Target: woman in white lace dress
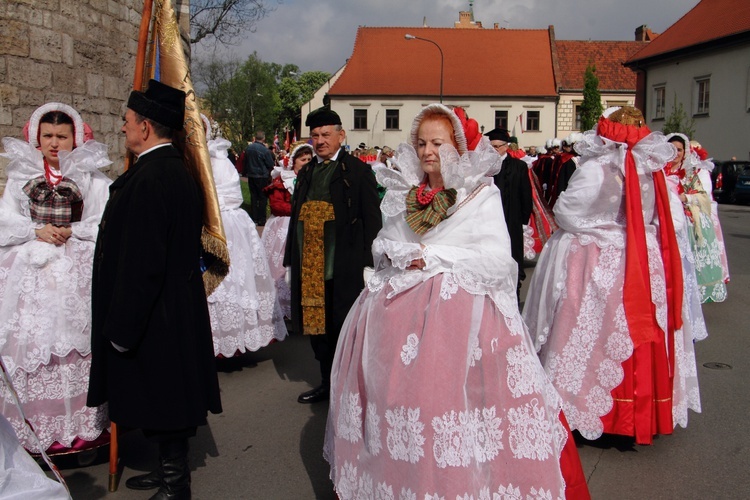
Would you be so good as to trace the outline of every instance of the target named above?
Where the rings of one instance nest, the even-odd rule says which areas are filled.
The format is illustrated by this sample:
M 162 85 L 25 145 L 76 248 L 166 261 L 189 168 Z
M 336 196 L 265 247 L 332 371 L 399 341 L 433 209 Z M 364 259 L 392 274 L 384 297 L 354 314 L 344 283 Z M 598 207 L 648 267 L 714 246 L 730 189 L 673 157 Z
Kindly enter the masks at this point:
M 220 137 L 211 140 L 211 128 L 207 118 L 203 116 L 211 162 L 230 259 L 229 272 L 222 282 L 208 298 L 215 356 L 231 357 L 249 350 L 256 351 L 275 340 L 283 340 L 287 333 L 278 299 L 274 281 L 269 269 L 266 256 L 254 223 L 247 213 L 240 207 L 243 201 L 239 176 L 236 169 L 229 160 L 227 152 L 232 143 Z
M 108 197 L 108 187 L 111 182 L 99 169 L 108 165 L 107 146 L 92 140 L 84 141 L 84 124 L 79 114 L 71 107 L 60 103 L 48 103 L 33 112 L 28 127 L 28 142 L 4 137 L 5 157 L 11 160 L 7 168 L 8 180 L 0 205 L 0 353 L 21 399 L 25 413 L 40 438 L 42 447 L 51 453 L 83 449 L 96 445 L 106 437 L 101 434 L 109 426 L 106 407 L 90 408 L 85 406 L 90 368 L 90 302 L 93 255 L 99 221 Z M 22 444 L 32 452 L 40 452 L 8 398 L 8 394 L 2 392 L 2 412 L 10 421 Z
M 300 169 L 312 159 L 314 152 L 312 145 L 302 142 L 298 142 L 293 145 L 288 159 L 289 166 L 276 166 L 272 172 L 273 182 L 263 189 L 269 200 L 271 215 L 264 227 L 261 239 L 267 255 L 271 274 L 275 280 L 280 304 L 286 318 L 291 318 L 291 291 L 285 280 L 286 270 L 283 264 L 287 236 L 291 213 L 291 197 L 294 191 L 296 176 Z
M 645 125 L 642 114 L 634 108 L 608 108 L 594 131 L 587 132 L 576 146 L 582 161 L 553 209 L 559 229 L 545 245 L 532 278 L 523 313 L 547 373 L 564 401 L 564 411 L 572 429 L 577 429 L 586 439 L 596 439 L 604 433 L 634 436 L 637 444 L 651 444 L 655 434 L 671 434 L 675 425 L 687 426 L 687 408 L 701 411 L 693 345 L 694 332 L 690 324 L 683 328 L 683 271 L 670 209 L 670 198 L 662 168 L 675 155 L 675 150 L 660 132 L 651 133 Z
M 426 106 L 413 122 L 411 144 L 400 144 L 394 160 L 400 170 L 377 167 L 378 182 L 387 188 L 381 208 L 386 221 L 373 246 L 376 269 L 343 326 L 334 361 L 325 450 L 339 498 L 502 498 L 588 498 L 588 493 L 574 444 L 561 417 L 561 400 L 545 376 L 520 315 L 516 300 L 516 265 L 511 256 L 509 236 L 503 219 L 501 197 L 490 176 L 500 168 L 499 157 L 484 137 L 474 151 L 467 152 L 467 140 L 457 115 L 440 103 Z

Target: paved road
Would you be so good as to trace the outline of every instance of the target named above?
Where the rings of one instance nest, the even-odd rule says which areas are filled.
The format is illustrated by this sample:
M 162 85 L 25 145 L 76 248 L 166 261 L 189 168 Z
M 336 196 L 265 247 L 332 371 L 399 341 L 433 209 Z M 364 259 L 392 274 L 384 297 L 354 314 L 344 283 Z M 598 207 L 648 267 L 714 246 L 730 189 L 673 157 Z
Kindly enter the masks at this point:
M 747 428 L 750 405 L 747 388 L 750 335 L 746 320 L 750 302 L 750 207 L 721 205 L 720 212 L 729 255 L 732 278 L 727 302 L 704 306 L 710 337 L 696 346 L 703 408 L 702 414 L 691 413 L 687 429 L 678 428 L 673 435 L 658 437 L 653 446 L 635 446 L 628 438 L 606 437 L 594 442 L 579 441 L 578 448 L 594 499 L 726 499 L 750 497 L 750 433 Z M 317 370 L 307 338 L 294 336 L 249 355 L 220 362 L 220 380 L 225 413 L 209 417 L 209 426 L 201 429 L 191 445 L 194 499 L 335 499 L 321 452 L 327 409 L 326 404 L 300 405 L 295 401 L 298 394 L 318 383 Z M 149 494 L 125 489 L 124 479 L 156 466 L 156 449 L 135 431 L 121 437 L 121 463 L 124 467 L 122 487 L 115 493 L 107 493 L 106 449 L 92 466 L 78 466 L 75 459 L 58 459 L 75 499 L 111 498 L 124 500 L 149 498 Z M 713 362 L 729 364 L 731 369 L 719 370 L 706 368 L 704 364 Z

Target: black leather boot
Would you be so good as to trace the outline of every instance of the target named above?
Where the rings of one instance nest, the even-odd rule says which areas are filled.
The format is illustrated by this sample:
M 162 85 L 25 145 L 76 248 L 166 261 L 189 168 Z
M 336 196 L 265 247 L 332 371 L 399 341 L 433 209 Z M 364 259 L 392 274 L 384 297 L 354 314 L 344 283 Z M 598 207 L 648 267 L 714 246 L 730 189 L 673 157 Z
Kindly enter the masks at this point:
M 130 489 L 141 490 L 148 490 L 158 488 L 161 484 L 161 479 L 162 473 L 161 462 L 158 468 L 150 473 L 135 476 L 126 480 L 126 487 Z
M 160 465 L 161 475 L 159 489 L 153 497 L 149 500 L 191 500 L 190 477 L 190 472 L 187 455 L 188 449 L 188 442 L 187 438 L 180 438 L 160 443 Z

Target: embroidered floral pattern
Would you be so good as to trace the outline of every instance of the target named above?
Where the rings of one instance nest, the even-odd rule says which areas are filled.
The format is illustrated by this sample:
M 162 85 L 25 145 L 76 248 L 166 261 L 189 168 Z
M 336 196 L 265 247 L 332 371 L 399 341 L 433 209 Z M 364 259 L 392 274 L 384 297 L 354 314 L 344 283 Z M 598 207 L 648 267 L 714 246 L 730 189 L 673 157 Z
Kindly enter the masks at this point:
M 579 394 L 586 372 L 586 366 L 599 335 L 601 329 L 608 296 L 614 284 L 614 278 L 620 267 L 620 257 L 622 252 L 611 247 L 603 249 L 597 265 L 592 275 L 592 281 L 586 284 L 576 325 L 570 333 L 570 338 L 561 351 L 552 353 L 546 366 L 548 374 L 557 388 L 564 392 Z
M 283 340 L 287 332 L 283 319 L 284 315 L 277 296 L 275 281 L 266 258 L 266 253 L 252 221 L 243 209 L 222 206 L 222 218 L 227 240 L 228 249 L 232 265 L 228 274 L 208 299 L 214 349 L 214 354 L 230 357 L 239 352 L 256 351 L 275 340 Z M 225 199 L 234 199 L 239 188 L 234 178 L 223 179 L 220 175 L 217 189 L 225 194 Z
M 521 494 L 519 487 L 514 487 L 511 482 L 506 486 L 501 485 L 498 489 L 497 493 L 493 495 L 493 500 L 524 500 Z
M 426 440 L 422 434 L 425 425 L 419 420 L 420 410 L 411 408 L 407 409 L 402 406 L 391 410 L 387 410 L 385 415 L 389 426 L 387 434 L 387 446 L 392 459 L 397 460 L 407 461 L 411 463 L 417 463 L 424 455 L 423 446 Z
M 553 430 L 544 407 L 539 405 L 539 401 L 535 398 L 525 405 L 508 411 L 509 433 L 509 442 L 511 450 L 516 458 L 522 457 L 537 460 L 546 460 L 552 453 Z
M 417 500 L 416 493 L 413 493 L 410 488 L 405 488 L 404 486 L 401 491 L 399 498 L 399 500 Z
M 449 300 L 458 290 L 458 284 L 455 277 L 452 273 L 445 273 L 441 284 L 440 293 L 440 297 L 444 300 Z
M 502 419 L 496 416 L 496 409 L 493 407 L 457 413 L 453 411 L 432 419 L 432 425 L 435 432 L 433 448 L 434 457 L 439 468 L 454 467 L 468 467 L 474 460 L 478 463 L 483 463 L 494 459 L 503 447 L 502 440 L 503 432 L 500 428 Z
M 366 423 L 366 444 L 371 454 L 377 456 L 382 448 L 380 424 L 380 417 L 377 413 L 376 405 L 370 401 L 367 406 Z
M 419 337 L 414 333 L 410 333 L 407 337 L 406 343 L 402 346 L 401 359 L 404 364 L 408 366 L 416 357 L 418 353 L 419 347 Z
M 508 387 L 515 398 L 530 394 L 533 392 L 539 392 L 544 384 L 543 374 L 539 368 L 539 363 L 534 359 L 523 345 L 518 345 L 506 351 L 506 358 L 508 362 L 507 375 L 507 381 Z
M 355 498 L 358 486 L 357 467 L 348 461 L 346 461 L 341 468 L 338 481 L 336 485 L 337 492 L 341 498 L 346 499 Z
M 377 484 L 374 494 L 374 500 L 394 500 L 394 496 L 392 487 L 383 482 Z
M 469 366 L 474 367 L 478 361 L 480 361 L 482 357 L 482 350 L 479 345 L 479 338 L 474 336 L 471 340 L 471 346 L 469 349 Z
M 517 313 L 511 316 L 504 316 L 505 323 L 509 330 L 510 334 L 515 336 L 520 335 L 525 331 L 522 318 L 520 314 Z
M 359 399 L 359 394 L 348 392 L 341 395 L 341 407 L 339 412 L 339 416 L 337 424 L 337 435 L 346 440 L 352 443 L 358 442 L 362 435 L 362 410 Z

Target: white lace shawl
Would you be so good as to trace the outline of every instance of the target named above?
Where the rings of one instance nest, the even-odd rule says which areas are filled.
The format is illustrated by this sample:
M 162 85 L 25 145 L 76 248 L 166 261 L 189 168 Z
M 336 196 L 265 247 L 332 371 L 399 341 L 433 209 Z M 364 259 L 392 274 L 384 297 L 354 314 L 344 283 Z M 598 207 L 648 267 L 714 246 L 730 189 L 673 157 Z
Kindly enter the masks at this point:
M 440 151 L 443 179 L 446 188 L 456 188 L 458 197 L 450 216 L 422 236 L 417 235 L 407 224 L 405 218 L 405 199 L 410 189 L 421 181 L 423 175 L 416 153 L 410 145 L 400 144 L 396 154 L 396 163 L 401 171 L 391 170 L 384 166 L 376 167 L 377 181 L 387 188 L 381 209 L 385 218 L 384 226 L 373 243 L 373 250 L 376 272 L 367 285 L 371 291 L 377 291 L 387 284 L 392 288 L 387 296 L 392 297 L 441 273 L 449 274 L 454 283 L 470 293 L 489 295 L 503 314 L 510 316 L 517 314 L 516 287 L 517 267 L 510 254 L 510 241 L 505 223 L 499 191 L 488 176 L 496 173 L 499 167 L 499 157 L 484 139 L 476 151 L 459 156 L 455 149 L 448 145 L 441 146 Z M 425 259 L 425 267 L 421 270 L 406 270 L 412 260 Z
M 583 244 L 594 242 L 601 247 L 613 245 L 623 249 L 625 242 L 624 185 L 625 156 L 628 148 L 626 144 L 615 142 L 597 135 L 592 130 L 584 133 L 584 139 L 575 145 L 576 150 L 581 156 L 580 165 L 571 178 L 567 189 L 560 196 L 553 209 L 556 221 L 560 228 L 578 235 Z M 654 132 L 643 138 L 632 150 L 641 187 L 643 215 L 648 231 L 654 231 L 655 215 L 655 197 L 652 173 L 662 169 L 674 156 L 676 151 L 660 132 Z
M 217 138 L 207 142 L 211 160 L 212 170 L 219 203 L 220 211 L 239 209 L 243 201 L 239 175 L 235 167 L 228 158 L 228 150 L 231 144 L 228 140 L 221 138 Z
M 0 204 L 0 247 L 24 243 L 35 238 L 34 230 L 39 226 L 31 221 L 28 196 L 21 190 L 28 180 L 44 174 L 42 153 L 25 141 L 6 137 L 2 141 L 6 152 L 1 155 L 11 160 L 7 168 L 8 182 Z M 112 181 L 98 170 L 112 163 L 107 157 L 107 145 L 91 140 L 70 152 L 62 151 L 59 155 L 61 174 L 75 182 L 83 195 L 84 207 L 81 221 L 71 223 L 72 236 L 82 240 L 95 241 L 98 233 L 98 225 L 108 197 L 108 187 Z

